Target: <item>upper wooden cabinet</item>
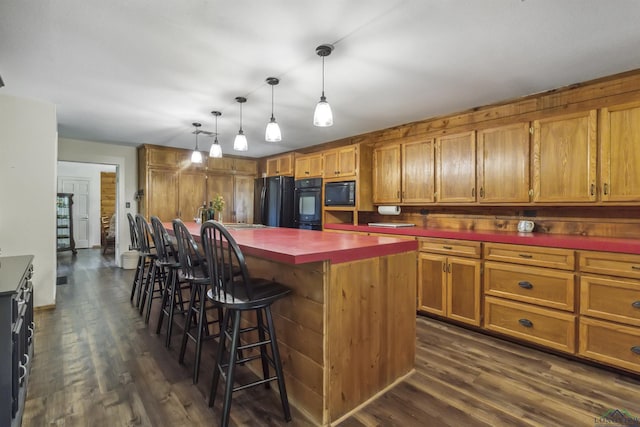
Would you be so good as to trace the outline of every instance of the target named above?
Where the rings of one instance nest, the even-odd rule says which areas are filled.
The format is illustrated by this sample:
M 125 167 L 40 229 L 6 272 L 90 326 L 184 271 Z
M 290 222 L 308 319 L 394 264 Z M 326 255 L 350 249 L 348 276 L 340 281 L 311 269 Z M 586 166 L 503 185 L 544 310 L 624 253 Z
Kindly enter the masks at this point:
M 533 202 L 592 202 L 596 200 L 596 179 L 597 137 L 596 133 L 597 111 L 591 110 L 586 112 L 534 121 L 533 150 Z
M 480 203 L 528 203 L 530 199 L 530 127 L 529 122 L 478 131 L 477 136 L 477 184 L 479 188 L 477 198 Z
M 357 145 L 351 145 L 330 150 L 324 152 L 324 170 L 323 174 L 324 178 L 333 178 L 353 176 L 357 174 Z
M 293 176 L 294 174 L 293 167 L 294 169 L 294 157 L 293 153 L 289 153 L 284 155 L 268 158 L 266 161 L 266 170 L 267 176 Z
M 436 138 L 436 201 L 443 203 L 471 203 L 476 201 L 476 139 L 475 131 L 442 136 Z
M 295 178 L 298 179 L 323 177 L 323 153 L 315 153 L 313 154 L 296 156 L 295 163 Z
M 435 144 L 433 139 L 422 140 L 382 146 L 374 149 L 373 192 L 373 203 L 400 203 L 409 204 L 430 203 L 434 201 L 434 150 Z
M 257 175 L 257 161 L 250 159 L 246 159 L 226 157 L 220 158 L 209 158 L 207 170 L 218 172 L 227 172 Z
M 143 191 L 143 197 L 140 201 L 139 211 L 148 218 L 153 215 L 157 216 L 163 221 L 170 221 L 178 217 L 178 212 L 179 208 L 178 201 L 178 172 L 174 169 L 150 167 L 150 168 L 139 171 L 140 175 L 144 176 L 144 180 L 139 183 L 140 187 Z
M 640 201 L 640 146 L 640 103 L 635 103 L 601 109 L 600 122 L 601 141 L 599 162 L 601 175 L 601 182 L 599 186 L 602 202 L 635 202 Z

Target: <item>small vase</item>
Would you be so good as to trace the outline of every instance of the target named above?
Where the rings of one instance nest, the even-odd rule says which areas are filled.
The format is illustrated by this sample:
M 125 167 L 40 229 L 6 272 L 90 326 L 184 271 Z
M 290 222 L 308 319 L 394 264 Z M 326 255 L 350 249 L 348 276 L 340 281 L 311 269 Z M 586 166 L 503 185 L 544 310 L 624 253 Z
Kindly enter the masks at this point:
M 218 211 L 217 214 L 217 221 L 221 223 L 223 222 L 223 220 L 222 211 Z

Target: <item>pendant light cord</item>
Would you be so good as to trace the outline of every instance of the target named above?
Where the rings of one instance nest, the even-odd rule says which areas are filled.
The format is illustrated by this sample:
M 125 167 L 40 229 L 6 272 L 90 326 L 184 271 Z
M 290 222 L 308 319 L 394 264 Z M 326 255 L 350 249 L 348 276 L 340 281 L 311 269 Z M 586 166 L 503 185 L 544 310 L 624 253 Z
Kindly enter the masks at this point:
M 272 110 L 271 119 L 274 120 L 274 86 L 272 83 L 271 87 L 272 91 Z
M 326 57 L 322 56 L 322 95 L 323 99 L 325 95 L 324 89 L 325 83 L 325 58 Z

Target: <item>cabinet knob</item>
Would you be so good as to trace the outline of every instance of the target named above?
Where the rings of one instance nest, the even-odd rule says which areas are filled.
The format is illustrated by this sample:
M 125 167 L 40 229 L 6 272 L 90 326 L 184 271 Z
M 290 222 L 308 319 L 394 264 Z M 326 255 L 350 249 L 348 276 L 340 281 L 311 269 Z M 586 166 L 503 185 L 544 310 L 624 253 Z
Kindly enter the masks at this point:
M 635 308 L 639 308 L 640 310 L 640 300 L 638 301 L 634 301 L 632 304 L 632 306 Z
M 603 187 L 603 191 L 604 195 L 608 195 L 609 191 L 608 187 L 608 183 L 604 183 Z
M 520 325 L 524 326 L 525 327 L 529 328 L 533 327 L 533 323 L 530 320 L 526 319 L 519 319 L 518 321 Z
M 480 189 L 480 193 L 479 193 L 481 198 L 484 198 L 484 190 L 482 186 Z
M 520 254 L 518 255 L 522 258 L 528 259 L 532 258 L 532 255 L 528 254 Z
M 453 248 L 454 247 L 450 246 L 443 245 L 442 248 L 448 250 L 452 250 Z
M 474 197 L 475 197 L 475 187 L 473 187 L 471 191 L 471 196 Z
M 526 281 L 520 281 L 518 284 L 521 288 L 526 289 L 532 289 L 533 287 L 533 286 L 530 282 Z
M 590 186 L 590 195 L 593 196 L 595 195 L 595 184 L 592 183 Z
M 630 350 L 634 353 L 640 355 L 640 346 L 632 346 Z

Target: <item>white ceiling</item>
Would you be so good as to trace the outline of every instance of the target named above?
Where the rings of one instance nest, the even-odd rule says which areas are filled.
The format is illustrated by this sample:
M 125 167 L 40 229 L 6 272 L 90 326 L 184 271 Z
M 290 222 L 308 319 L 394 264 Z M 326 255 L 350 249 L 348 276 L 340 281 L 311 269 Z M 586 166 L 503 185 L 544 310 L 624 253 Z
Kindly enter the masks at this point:
M 248 156 L 260 157 L 505 100 L 640 67 L 640 1 L 636 0 L 297 0 L 0 0 L 0 73 L 5 84 L 0 93 L 51 101 L 57 105 L 60 137 L 137 145 L 143 143 L 194 148 L 193 121 L 203 122 L 203 130 L 214 131 L 213 110 L 223 111 L 219 123 L 219 138 L 225 153 L 232 153 L 232 141 L 239 128 L 239 107 L 234 97 L 245 96 L 249 99 L 243 107 L 243 127 L 249 142 Z M 326 59 L 326 96 L 334 112 L 334 127 L 316 129 L 312 124 L 313 109 L 321 93 L 321 61 L 314 49 L 322 43 L 334 43 L 335 51 Z M 270 116 L 270 88 L 264 80 L 271 75 L 282 79 L 275 89 L 275 114 L 283 133 L 282 143 L 264 143 L 264 130 Z M 200 136 L 200 149 L 209 149 L 211 138 Z

